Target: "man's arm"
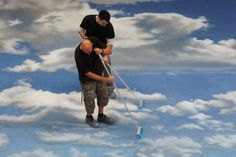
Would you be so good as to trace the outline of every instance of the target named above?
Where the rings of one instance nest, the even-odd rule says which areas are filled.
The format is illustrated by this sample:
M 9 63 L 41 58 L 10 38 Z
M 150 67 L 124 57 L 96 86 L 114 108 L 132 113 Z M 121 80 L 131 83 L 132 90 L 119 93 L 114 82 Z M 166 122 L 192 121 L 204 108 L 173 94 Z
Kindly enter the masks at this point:
M 103 54 L 106 55 L 111 55 L 112 53 L 112 47 L 114 46 L 110 45 L 107 44 L 106 48 L 104 49 L 103 50 Z
M 92 41 L 94 48 L 95 53 L 97 54 L 101 54 L 102 56 L 107 55 L 111 54 L 110 53 L 108 49 L 111 49 L 106 47 L 109 45 L 106 45 L 99 40 L 98 38 L 94 37 L 89 37 L 90 41 Z M 111 47 L 112 49 L 112 46 Z
M 113 40 L 114 39 L 108 39 L 108 41 L 107 45 L 104 45 L 106 46 L 102 49 L 98 48 L 94 49 L 97 54 L 102 54 L 103 56 L 107 55 L 111 55 L 112 54 Z M 102 43 L 100 41 L 97 42 Z
M 107 64 L 109 64 L 110 60 L 109 54 L 110 56 L 112 53 L 113 43 L 113 39 L 107 39 L 108 42 L 107 43 L 106 47 L 103 51 L 103 61 Z
M 82 39 L 84 39 L 88 38 L 86 35 L 86 30 L 84 28 L 80 27 L 79 33 Z
M 106 49 L 104 49 L 105 54 L 107 55 L 111 55 L 112 53 L 113 43 L 115 36 L 115 34 L 113 26 L 110 22 L 107 26 L 107 35 L 106 33 L 107 44 L 105 45 L 107 45 Z
M 106 77 L 98 75 L 89 71 L 90 72 L 85 73 L 86 76 L 91 79 L 98 81 L 103 81 L 107 83 L 113 83 L 114 81 L 114 77 L 112 76 Z
M 89 19 L 92 17 L 88 15 L 84 17 L 80 25 L 79 31 L 78 31 L 82 39 L 83 39 L 87 38 L 86 34 L 86 30 L 88 26 L 89 22 Z

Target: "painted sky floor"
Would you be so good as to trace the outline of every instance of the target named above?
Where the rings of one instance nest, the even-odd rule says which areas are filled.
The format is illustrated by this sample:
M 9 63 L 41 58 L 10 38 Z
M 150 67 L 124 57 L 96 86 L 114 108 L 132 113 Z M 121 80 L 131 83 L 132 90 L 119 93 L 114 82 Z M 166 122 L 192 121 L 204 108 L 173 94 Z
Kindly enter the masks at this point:
M 121 93 L 124 94 L 124 99 L 137 121 L 144 129 L 144 135 L 141 140 L 137 140 L 135 136 L 136 131 L 135 126 L 130 120 L 124 106 L 118 97 L 116 100 L 111 100 L 106 112 L 110 116 L 116 120 L 116 124 L 112 126 L 103 125 L 98 129 L 94 129 L 87 126 L 84 122 L 84 111 L 83 106 L 80 102 L 80 91 L 64 93 L 54 93 L 49 90 L 34 90 L 33 86 L 26 82 L 17 85 L 1 91 L 1 97 L 11 95 L 12 102 L 5 106 L 1 106 L 1 111 L 0 120 L 1 124 L 0 143 L 1 148 L 0 152 L 1 156 L 11 157 L 41 154 L 45 156 L 62 157 L 67 156 L 71 157 L 84 156 L 88 157 L 99 156 L 154 156 L 186 156 L 201 157 L 232 156 L 235 151 L 235 114 L 227 110 L 230 106 L 234 110 L 235 102 L 235 86 L 234 82 L 236 75 L 234 72 L 215 73 L 180 73 L 176 72 L 169 73 L 163 72 L 158 74 L 150 74 L 134 75 L 122 74 L 121 76 L 125 79 L 132 89 L 136 88 L 135 94 L 144 100 L 144 108 L 141 110 L 136 107 L 138 103 L 127 90 L 123 89 L 119 83 Z M 44 100 L 45 94 L 49 99 L 62 97 L 68 95 L 62 99 L 68 104 L 54 104 L 42 100 L 41 107 L 34 109 L 29 105 L 27 100 L 19 99 L 21 97 L 27 99 L 24 95 L 32 94 L 40 96 Z M 21 91 L 23 95 L 15 96 L 11 93 L 17 89 Z

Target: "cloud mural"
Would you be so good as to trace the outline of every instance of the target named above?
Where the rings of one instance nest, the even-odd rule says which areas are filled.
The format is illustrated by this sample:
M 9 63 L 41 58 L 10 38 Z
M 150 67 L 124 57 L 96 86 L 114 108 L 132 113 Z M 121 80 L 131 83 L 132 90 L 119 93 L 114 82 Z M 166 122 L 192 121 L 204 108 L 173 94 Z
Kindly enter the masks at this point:
M 26 157 L 30 156 L 47 157 L 91 157 L 95 156 L 114 157 L 145 157 L 149 156 L 156 157 L 214 157 L 231 156 L 236 153 L 235 122 L 236 103 L 235 68 L 236 58 L 235 19 L 235 9 L 236 3 L 232 0 L 226 2 L 221 0 L 217 1 L 191 0 L 186 1 L 160 0 L 133 0 L 129 1 L 117 0 L 97 0 L 93 1 L 81 0 L 51 0 L 45 1 L 29 0 L 25 1 L 4 0 L 0 2 L 0 56 L 1 60 L 0 65 L 1 72 L 0 83 L 0 156 L 9 157 Z M 116 36 L 112 56 L 112 66 L 124 79 L 133 90 L 134 95 L 116 80 L 120 94 L 116 99 L 110 99 L 105 113 L 115 119 L 115 125 L 111 126 L 102 125 L 99 129 L 90 128 L 84 121 L 85 111 L 74 60 L 74 50 L 81 41 L 78 31 L 80 23 L 84 16 L 88 14 L 97 14 L 100 9 L 108 9 L 112 16 L 111 21 L 115 29 Z M 138 141 L 135 136 L 137 123 L 144 128 L 144 137 Z M 125 102 L 132 116 L 131 119 L 123 103 Z M 97 106 L 93 117 L 97 118 Z M 138 105 L 143 100 L 143 109 Z

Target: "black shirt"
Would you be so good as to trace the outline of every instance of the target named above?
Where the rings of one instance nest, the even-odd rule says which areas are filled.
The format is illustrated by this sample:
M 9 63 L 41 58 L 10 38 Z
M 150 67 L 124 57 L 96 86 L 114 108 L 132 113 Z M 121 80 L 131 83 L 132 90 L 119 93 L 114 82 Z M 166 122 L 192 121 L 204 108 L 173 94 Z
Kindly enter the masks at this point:
M 96 37 L 105 44 L 107 44 L 107 39 L 113 39 L 115 36 L 114 30 L 112 24 L 109 22 L 106 26 L 102 26 L 97 23 L 96 20 L 96 15 L 86 15 L 79 26 L 86 30 L 86 34 L 84 34 L 88 37 L 92 37 L 90 36 Z
M 79 80 L 82 82 L 95 81 L 95 80 L 88 78 L 85 74 L 85 73 L 90 72 L 92 72 L 96 74 L 101 75 L 103 71 L 103 65 L 98 55 L 93 51 L 93 52 L 89 54 L 85 54 L 80 48 L 81 42 L 77 47 L 75 51 L 75 59 L 78 72 L 79 76 Z M 94 37 L 90 37 L 88 38 L 93 44 L 93 48 L 103 48 L 103 49 L 107 46 L 101 42 L 101 41 Z

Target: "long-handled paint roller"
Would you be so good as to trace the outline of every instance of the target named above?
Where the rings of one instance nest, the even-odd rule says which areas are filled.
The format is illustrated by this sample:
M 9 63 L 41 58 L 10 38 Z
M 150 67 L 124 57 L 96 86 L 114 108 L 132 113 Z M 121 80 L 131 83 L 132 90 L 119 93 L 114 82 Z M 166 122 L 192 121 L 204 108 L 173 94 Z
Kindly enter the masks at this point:
M 143 108 L 144 101 L 136 96 L 136 95 L 126 83 L 114 69 L 108 64 L 107 65 L 111 70 L 118 78 L 128 90 L 134 97 L 139 103 L 139 107 L 140 109 Z
M 124 105 L 129 115 L 129 118 L 136 123 L 134 123 L 135 125 L 137 130 L 136 133 L 136 137 L 139 139 L 141 139 L 143 135 L 143 128 L 139 125 L 138 125 L 137 121 L 133 116 L 129 110 L 128 106 L 127 105 L 123 99 L 123 97 L 122 97 L 116 84 L 114 82 L 114 85 L 118 95 L 121 97 L 122 102 Z M 98 55 L 108 75 L 108 76 L 112 76 L 111 75 L 105 64 L 101 55 L 100 54 Z

